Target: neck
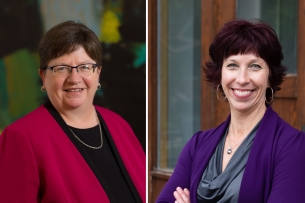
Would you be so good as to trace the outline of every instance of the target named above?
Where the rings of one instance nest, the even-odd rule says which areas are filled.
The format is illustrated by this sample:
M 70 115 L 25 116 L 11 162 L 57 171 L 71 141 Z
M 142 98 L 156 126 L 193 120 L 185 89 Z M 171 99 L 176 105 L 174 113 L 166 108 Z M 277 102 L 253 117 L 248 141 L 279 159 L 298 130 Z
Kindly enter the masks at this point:
M 65 110 L 67 109 L 62 109 L 59 111 L 58 111 L 61 116 L 66 123 L 68 125 L 77 128 L 88 128 L 96 126 L 98 124 L 98 120 L 94 106 L 92 105 L 93 106 L 88 109 L 84 110 L 80 108 Z
M 243 138 L 249 134 L 250 132 L 260 120 L 261 120 L 265 113 L 266 109 L 265 105 L 264 105 L 254 111 L 248 112 L 246 113 L 234 111 L 231 112 L 231 120 L 229 128 L 229 132 L 232 139 L 239 139 Z

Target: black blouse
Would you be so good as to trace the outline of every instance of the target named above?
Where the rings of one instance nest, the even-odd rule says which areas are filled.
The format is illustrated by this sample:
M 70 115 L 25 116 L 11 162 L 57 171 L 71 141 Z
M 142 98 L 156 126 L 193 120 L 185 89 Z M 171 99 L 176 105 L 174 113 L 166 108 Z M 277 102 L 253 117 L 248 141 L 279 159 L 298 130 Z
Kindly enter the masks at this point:
M 141 198 L 124 164 L 107 127 L 101 115 L 97 112 L 98 117 L 102 129 L 103 145 L 100 149 L 92 149 L 84 145 L 78 140 L 74 136 L 70 130 L 71 129 L 75 135 L 85 143 L 91 146 L 100 146 L 101 143 L 99 126 L 98 125 L 94 127 L 86 129 L 79 129 L 68 126 L 53 106 L 49 100 L 44 105 L 61 127 L 79 151 L 97 178 L 111 202 L 118 202 L 116 203 L 124 202 L 131 203 L 142 202 Z M 83 176 L 87 174 L 79 174 Z

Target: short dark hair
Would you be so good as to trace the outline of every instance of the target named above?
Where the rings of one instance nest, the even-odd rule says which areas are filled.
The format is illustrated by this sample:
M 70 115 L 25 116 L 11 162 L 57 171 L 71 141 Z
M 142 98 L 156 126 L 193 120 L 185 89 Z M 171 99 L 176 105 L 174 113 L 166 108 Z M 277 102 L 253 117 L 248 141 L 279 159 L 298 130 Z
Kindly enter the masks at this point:
M 79 47 L 83 47 L 89 57 L 96 61 L 97 65 L 102 65 L 102 47 L 95 33 L 83 24 L 78 22 L 71 21 L 67 21 L 59 24 L 53 27 L 45 33 L 40 41 L 38 49 L 40 58 L 40 69 L 44 69 L 51 60 L 70 53 L 77 50 Z
M 211 60 L 206 63 L 203 69 L 206 74 L 206 79 L 215 89 L 221 82 L 221 72 L 224 59 L 225 59 L 233 55 L 253 53 L 263 59 L 267 64 L 269 68 L 269 76 L 268 78 L 270 86 L 273 90 L 274 93 L 282 88 L 280 86 L 283 81 L 283 77 L 286 75 L 287 67 L 282 64 L 283 57 L 282 48 L 275 32 L 268 24 L 257 19 L 249 21 L 239 19 L 235 19 L 226 23 L 222 29 L 217 34 L 209 49 L 209 53 Z M 271 91 L 266 91 L 266 97 L 270 102 L 271 98 Z

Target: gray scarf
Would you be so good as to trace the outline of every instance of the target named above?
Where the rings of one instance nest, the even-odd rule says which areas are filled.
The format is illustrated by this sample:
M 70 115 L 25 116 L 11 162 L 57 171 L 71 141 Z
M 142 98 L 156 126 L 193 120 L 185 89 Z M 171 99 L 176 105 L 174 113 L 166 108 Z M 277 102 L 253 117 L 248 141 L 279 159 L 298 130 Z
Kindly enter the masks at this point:
M 260 122 L 252 129 L 252 130 L 247 136 L 238 148 L 230 160 L 224 171 L 222 173 L 222 159 L 225 141 L 228 130 L 227 128 L 225 135 L 221 141 L 218 145 L 207 166 L 203 174 L 200 182 L 197 189 L 197 199 L 199 203 L 234 203 L 238 202 L 238 198 L 240 187 L 242 177 L 254 138 Z

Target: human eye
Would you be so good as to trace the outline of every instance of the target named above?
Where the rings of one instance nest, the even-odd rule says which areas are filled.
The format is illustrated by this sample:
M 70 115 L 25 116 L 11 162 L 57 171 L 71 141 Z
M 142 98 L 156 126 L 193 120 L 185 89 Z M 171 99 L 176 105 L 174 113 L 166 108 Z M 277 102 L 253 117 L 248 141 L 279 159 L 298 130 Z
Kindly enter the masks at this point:
M 92 65 L 90 64 L 83 64 L 85 65 L 81 65 L 78 67 L 79 71 L 87 71 L 92 69 Z
M 252 70 L 258 70 L 262 69 L 260 65 L 256 64 L 251 64 L 250 67 Z
M 69 68 L 68 66 L 55 66 L 53 69 L 54 72 L 58 72 L 58 73 L 62 72 L 66 72 Z
M 227 66 L 227 68 L 231 69 L 235 69 L 238 68 L 238 65 L 234 63 L 229 63 Z

